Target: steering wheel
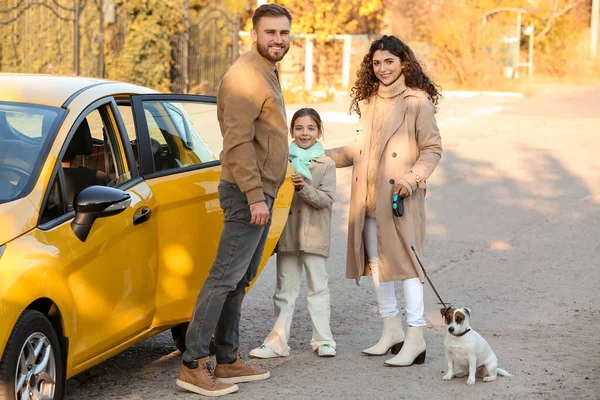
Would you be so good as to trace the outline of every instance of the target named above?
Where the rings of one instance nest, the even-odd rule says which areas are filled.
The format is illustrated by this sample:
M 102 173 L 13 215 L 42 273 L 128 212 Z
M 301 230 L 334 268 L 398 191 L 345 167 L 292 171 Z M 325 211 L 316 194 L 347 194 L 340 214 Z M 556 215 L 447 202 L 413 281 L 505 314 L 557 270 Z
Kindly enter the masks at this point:
M 0 173 L 5 172 L 13 173 L 19 175 L 19 179 L 18 183 L 15 188 L 19 194 L 23 188 L 27 183 L 31 174 L 30 172 L 20 167 L 12 165 L 7 165 L 3 164 L 5 165 L 0 165 Z

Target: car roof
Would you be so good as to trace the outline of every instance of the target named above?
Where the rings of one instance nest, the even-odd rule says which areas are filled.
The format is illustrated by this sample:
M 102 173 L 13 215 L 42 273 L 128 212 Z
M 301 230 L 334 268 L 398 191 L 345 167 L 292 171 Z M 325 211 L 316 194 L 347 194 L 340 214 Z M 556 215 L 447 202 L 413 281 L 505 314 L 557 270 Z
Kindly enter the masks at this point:
M 110 84 L 114 86 L 115 92 L 126 93 L 139 93 L 148 92 L 149 89 L 131 84 L 100 79 L 83 77 L 34 74 L 18 74 L 0 73 L 0 101 L 5 101 L 26 103 L 43 105 L 55 107 L 62 107 L 71 98 L 76 94 L 81 92 L 88 88 L 102 84 Z

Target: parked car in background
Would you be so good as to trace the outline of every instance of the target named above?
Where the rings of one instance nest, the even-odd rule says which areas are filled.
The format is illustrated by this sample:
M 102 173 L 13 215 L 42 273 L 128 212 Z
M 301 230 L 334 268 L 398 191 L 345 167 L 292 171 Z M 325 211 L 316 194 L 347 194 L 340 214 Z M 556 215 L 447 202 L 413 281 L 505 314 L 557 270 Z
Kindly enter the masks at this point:
M 179 349 L 184 345 L 183 336 L 198 293 L 207 276 L 216 253 L 224 217 L 216 194 L 220 171 L 218 154 L 221 144 L 215 97 L 163 94 L 132 84 L 74 77 L 0 74 L 0 399 L 62 399 L 66 379 L 170 327 Z M 275 204 L 272 224 L 260 270 L 269 258 L 285 225 L 293 192 L 289 174 Z

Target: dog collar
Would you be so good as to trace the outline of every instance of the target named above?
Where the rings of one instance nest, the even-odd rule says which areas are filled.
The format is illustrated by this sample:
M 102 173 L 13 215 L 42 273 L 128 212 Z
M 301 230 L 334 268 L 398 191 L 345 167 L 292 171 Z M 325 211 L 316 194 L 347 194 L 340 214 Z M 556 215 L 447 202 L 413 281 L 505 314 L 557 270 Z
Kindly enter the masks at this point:
M 465 335 L 466 334 L 471 331 L 471 329 L 467 329 L 466 331 L 460 334 L 451 334 L 456 337 L 461 337 Z

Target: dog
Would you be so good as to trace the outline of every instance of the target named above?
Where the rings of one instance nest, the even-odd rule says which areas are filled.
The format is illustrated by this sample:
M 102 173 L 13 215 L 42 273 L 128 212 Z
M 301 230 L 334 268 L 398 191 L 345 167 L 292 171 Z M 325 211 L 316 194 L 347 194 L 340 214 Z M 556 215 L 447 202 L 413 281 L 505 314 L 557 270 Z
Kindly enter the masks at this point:
M 506 376 L 511 376 L 508 372 L 498 367 L 497 358 L 487 341 L 479 334 L 470 327 L 469 320 L 471 316 L 471 310 L 468 308 L 462 308 L 454 309 L 449 307 L 440 309 L 440 311 L 448 326 L 446 335 L 444 340 L 445 352 L 448 364 L 448 372 L 443 376 L 443 380 L 449 381 L 454 377 L 463 377 L 468 375 L 467 384 L 474 385 L 476 376 L 483 377 L 483 382 L 489 382 L 496 379 L 497 375 Z M 454 374 L 454 364 L 460 368 L 461 372 Z

